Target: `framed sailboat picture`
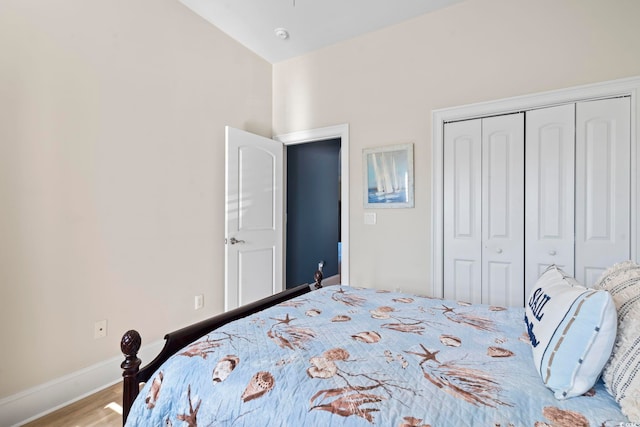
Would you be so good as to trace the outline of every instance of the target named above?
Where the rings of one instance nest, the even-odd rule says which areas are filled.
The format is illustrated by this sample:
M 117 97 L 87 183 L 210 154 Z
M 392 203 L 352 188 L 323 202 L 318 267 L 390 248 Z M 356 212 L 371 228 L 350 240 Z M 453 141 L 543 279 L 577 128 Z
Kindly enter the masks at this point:
M 374 148 L 363 149 L 364 185 L 364 208 L 410 208 L 414 207 L 413 143 L 396 145 Z

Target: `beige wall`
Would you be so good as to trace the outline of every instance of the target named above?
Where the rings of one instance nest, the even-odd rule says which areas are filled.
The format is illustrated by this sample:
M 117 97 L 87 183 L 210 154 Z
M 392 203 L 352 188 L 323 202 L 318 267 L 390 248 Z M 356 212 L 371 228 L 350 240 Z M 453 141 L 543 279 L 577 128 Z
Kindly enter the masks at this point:
M 351 285 L 396 288 L 414 292 L 429 293 L 431 246 L 431 114 L 434 109 L 485 101 L 619 78 L 640 75 L 640 2 L 633 0 L 606 2 L 599 0 L 469 0 L 415 20 L 274 65 L 274 133 L 278 134 L 346 122 L 350 124 L 351 264 Z M 415 148 L 415 209 L 377 210 L 377 226 L 363 225 L 362 148 L 412 142 Z
M 448 9 L 271 67 L 174 0 L 3 0 L 0 4 L 0 272 L 0 399 L 117 356 L 121 332 L 137 327 L 147 344 L 160 339 L 163 333 L 223 310 L 223 126 L 228 124 L 264 135 L 278 134 L 342 123 L 350 123 L 351 163 L 351 283 L 425 292 L 430 272 L 430 119 L 434 109 L 640 74 L 640 3 L 636 0 L 537 0 L 469 0 Z M 378 225 L 363 225 L 361 149 L 404 142 L 415 143 L 416 208 L 378 211 Z M 93 340 L 93 323 L 101 318 L 109 320 L 109 337 Z M 205 293 L 205 310 L 193 311 L 193 296 Z M 149 301 L 140 307 L 121 299 L 121 294 Z
M 120 335 L 129 328 L 140 329 L 145 344 L 161 339 L 164 333 L 223 310 L 224 154 L 224 125 L 228 124 L 265 135 L 271 135 L 272 66 L 245 49 L 175 0 L 2 0 L 0 8 L 0 399 L 119 355 Z M 99 319 L 108 319 L 108 338 L 93 340 L 93 324 Z M 205 294 L 205 310 L 193 311 L 194 295 Z M 148 301 L 139 306 L 123 298 Z

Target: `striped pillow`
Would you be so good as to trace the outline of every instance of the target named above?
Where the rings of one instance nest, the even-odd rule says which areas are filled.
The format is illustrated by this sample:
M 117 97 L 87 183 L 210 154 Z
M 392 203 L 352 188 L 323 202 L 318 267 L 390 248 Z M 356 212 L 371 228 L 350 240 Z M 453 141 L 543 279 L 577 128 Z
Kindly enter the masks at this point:
M 618 332 L 613 355 L 603 373 L 603 379 L 608 390 L 620 405 L 623 412 L 631 422 L 640 423 L 640 265 L 629 260 L 612 267 L 605 272 L 596 286 L 610 292 L 618 310 Z
M 525 321 L 529 333 L 535 366 L 544 383 L 553 391 L 556 398 L 563 399 L 581 395 L 587 391 L 595 384 L 611 354 L 616 336 L 617 317 L 615 307 L 610 294 L 605 291 L 590 289 L 580 286 L 574 278 L 566 276 L 562 270 L 553 264 L 542 274 L 537 282 L 525 308 Z
M 640 305 L 640 265 L 632 261 L 625 261 L 611 267 L 604 272 L 593 288 L 607 290 L 612 296 L 615 303 L 618 315 L 618 321 L 621 322 L 632 308 Z

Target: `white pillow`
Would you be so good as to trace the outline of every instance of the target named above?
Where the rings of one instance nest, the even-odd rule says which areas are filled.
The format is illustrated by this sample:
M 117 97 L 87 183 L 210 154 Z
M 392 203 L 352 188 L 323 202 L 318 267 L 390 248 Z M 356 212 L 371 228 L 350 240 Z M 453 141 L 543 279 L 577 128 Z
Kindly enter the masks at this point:
M 616 336 L 617 315 L 614 303 L 609 293 L 605 291 L 590 289 L 580 286 L 574 278 L 568 276 L 556 266 L 552 264 L 539 278 L 525 308 L 525 320 L 530 338 L 535 366 L 544 383 L 553 391 L 556 398 L 563 399 L 581 395 L 589 390 L 595 384 L 611 354 Z

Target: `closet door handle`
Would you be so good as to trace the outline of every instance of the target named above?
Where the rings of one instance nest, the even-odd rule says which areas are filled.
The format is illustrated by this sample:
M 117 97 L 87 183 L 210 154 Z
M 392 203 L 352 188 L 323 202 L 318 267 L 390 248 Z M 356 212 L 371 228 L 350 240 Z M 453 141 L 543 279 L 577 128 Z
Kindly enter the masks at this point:
M 556 251 L 554 250 L 552 250 L 547 253 L 551 256 L 555 256 L 556 255 Z
M 496 251 L 496 253 L 500 254 L 504 251 L 500 248 L 497 248 Z

